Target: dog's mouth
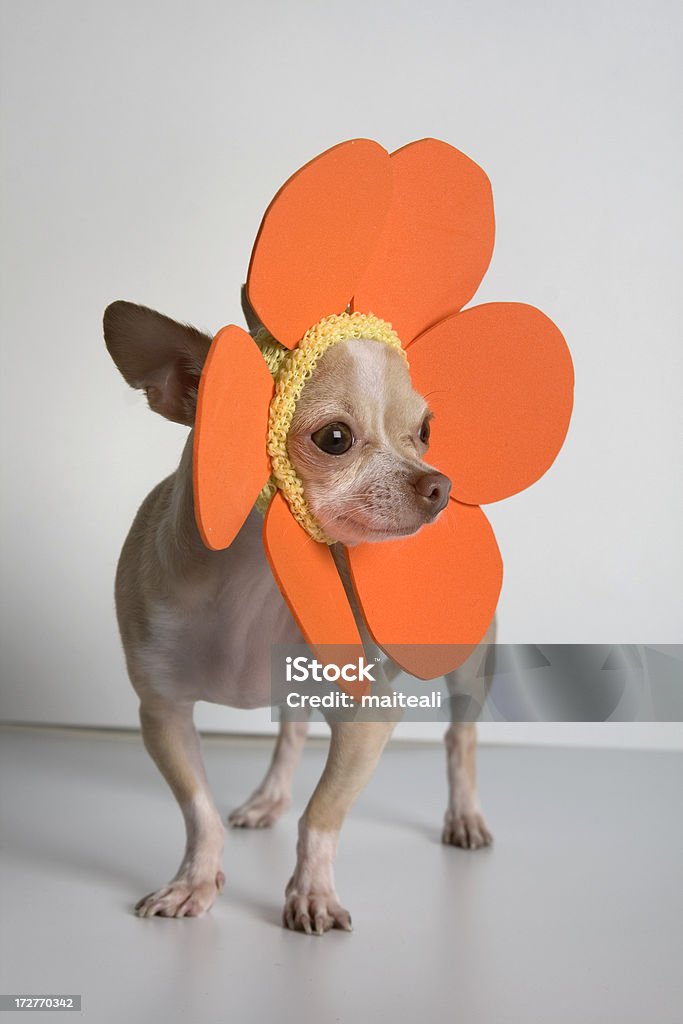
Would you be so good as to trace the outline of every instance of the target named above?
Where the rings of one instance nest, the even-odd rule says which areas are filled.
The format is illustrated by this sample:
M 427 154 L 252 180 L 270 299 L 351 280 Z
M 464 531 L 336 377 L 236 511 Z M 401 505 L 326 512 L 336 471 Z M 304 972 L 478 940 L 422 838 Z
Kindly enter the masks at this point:
M 375 543 L 402 539 L 416 534 L 421 528 L 435 520 L 421 521 L 400 526 L 390 525 L 370 524 L 364 520 L 346 515 L 340 515 L 333 518 L 331 522 L 325 525 L 325 530 L 333 537 L 338 536 L 340 542 L 347 544 L 356 544 L 366 542 Z
M 389 532 L 380 530 L 371 530 L 367 528 L 363 528 L 346 533 L 339 537 L 339 542 L 348 547 L 352 547 L 361 544 L 374 544 L 401 540 L 409 537 L 415 534 L 418 530 L 406 530 L 402 532 L 394 531 Z

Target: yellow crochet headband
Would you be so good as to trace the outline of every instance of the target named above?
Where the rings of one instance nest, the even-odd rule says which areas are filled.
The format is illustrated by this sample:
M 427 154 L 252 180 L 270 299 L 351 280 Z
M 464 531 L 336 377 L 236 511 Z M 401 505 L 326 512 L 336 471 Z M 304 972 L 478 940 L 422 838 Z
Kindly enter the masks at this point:
M 297 347 L 292 350 L 285 349 L 263 328 L 256 336 L 256 341 L 275 380 L 275 393 L 270 405 L 267 439 L 267 451 L 272 465 L 272 476 L 259 495 L 255 506 L 264 513 L 276 490 L 281 490 L 295 519 L 314 540 L 328 544 L 335 543 L 326 534 L 308 506 L 304 494 L 303 484 L 290 460 L 287 448 L 287 439 L 296 407 L 305 383 L 311 376 L 320 358 L 330 347 L 344 340 L 361 338 L 385 343 L 398 351 L 407 362 L 407 357 L 398 336 L 389 323 L 373 315 L 355 312 L 327 316 L 308 330 Z

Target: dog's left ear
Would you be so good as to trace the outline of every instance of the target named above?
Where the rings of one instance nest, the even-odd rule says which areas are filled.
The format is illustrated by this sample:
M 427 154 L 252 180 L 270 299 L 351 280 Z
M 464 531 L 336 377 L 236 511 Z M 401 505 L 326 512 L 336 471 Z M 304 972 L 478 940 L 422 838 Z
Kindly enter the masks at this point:
M 190 325 L 181 324 L 147 307 L 120 300 L 112 303 L 105 310 L 103 324 L 106 347 L 129 386 L 145 391 L 150 408 L 169 420 L 191 426 L 194 422 L 199 380 L 212 339 Z
M 245 283 L 241 287 L 241 303 L 243 314 L 245 318 L 249 332 L 255 334 L 259 328 L 264 326 L 255 311 L 249 300 L 247 293 L 247 287 Z

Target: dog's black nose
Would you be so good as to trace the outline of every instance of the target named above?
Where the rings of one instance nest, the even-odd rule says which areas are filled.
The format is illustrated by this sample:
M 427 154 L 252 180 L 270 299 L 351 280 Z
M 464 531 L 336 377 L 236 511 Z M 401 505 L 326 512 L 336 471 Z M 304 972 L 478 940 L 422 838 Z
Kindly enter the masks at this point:
M 445 475 L 435 472 L 429 472 L 418 477 L 414 484 L 420 508 L 433 519 L 447 504 L 451 488 L 451 482 Z

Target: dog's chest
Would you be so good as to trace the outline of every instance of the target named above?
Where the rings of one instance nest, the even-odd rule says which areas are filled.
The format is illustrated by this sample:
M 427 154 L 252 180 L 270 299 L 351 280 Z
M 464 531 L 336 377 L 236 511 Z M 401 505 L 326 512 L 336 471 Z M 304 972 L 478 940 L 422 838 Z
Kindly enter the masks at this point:
M 192 590 L 184 592 L 182 601 L 153 603 L 149 610 L 147 638 L 139 653 L 144 660 L 155 689 L 178 700 L 202 700 L 243 708 L 269 705 L 271 701 L 271 661 L 273 644 L 300 642 L 301 636 L 271 574 L 261 547 L 242 550 L 236 542 L 234 551 L 220 553 L 206 576 L 193 583 Z

